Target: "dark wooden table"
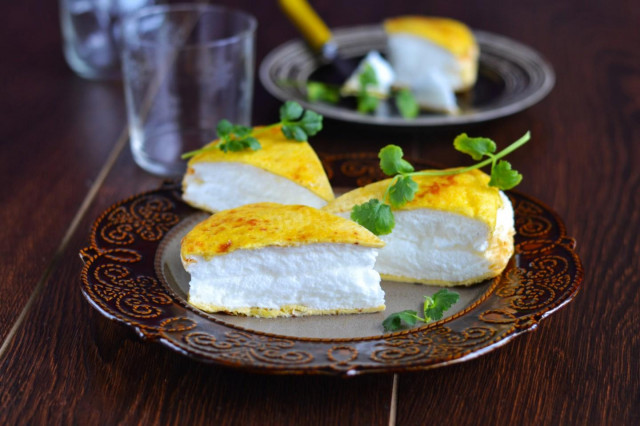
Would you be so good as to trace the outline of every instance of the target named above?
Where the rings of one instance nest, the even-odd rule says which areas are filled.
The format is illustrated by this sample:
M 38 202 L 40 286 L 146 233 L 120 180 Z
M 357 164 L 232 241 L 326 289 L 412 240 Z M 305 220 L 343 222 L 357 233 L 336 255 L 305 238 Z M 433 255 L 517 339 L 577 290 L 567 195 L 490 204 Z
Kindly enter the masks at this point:
M 135 166 L 129 151 L 121 83 L 90 82 L 73 75 L 62 58 L 56 1 L 28 0 L 4 4 L 0 36 L 2 64 L 0 68 L 0 195 L 0 424 L 435 424 L 640 424 L 640 190 L 640 8 L 634 0 L 541 2 L 379 1 L 360 2 L 314 1 L 317 9 L 333 27 L 380 22 L 384 17 L 412 13 L 452 16 L 476 28 L 509 36 L 538 50 L 552 63 L 557 74 L 557 86 L 540 104 L 510 117 L 468 127 L 396 132 L 327 121 L 324 131 L 313 140 L 319 153 L 375 151 L 389 142 L 401 145 L 410 156 L 455 166 L 466 160 L 450 148 L 451 140 L 460 130 L 493 138 L 502 146 L 530 129 L 534 140 L 509 158 L 526 178 L 518 189 L 550 205 L 564 220 L 586 270 L 582 291 L 573 302 L 541 323 L 537 330 L 477 359 L 440 369 L 394 375 L 379 374 L 350 378 L 257 375 L 198 363 L 156 344 L 143 343 L 125 327 L 105 319 L 86 302 L 81 293 L 79 249 L 85 246 L 93 219 L 114 202 L 160 185 L 161 181 Z M 271 1 L 221 1 L 252 12 L 258 19 L 258 61 L 275 46 L 298 35 Z M 255 93 L 254 122 L 274 122 L 279 104 L 257 83 Z

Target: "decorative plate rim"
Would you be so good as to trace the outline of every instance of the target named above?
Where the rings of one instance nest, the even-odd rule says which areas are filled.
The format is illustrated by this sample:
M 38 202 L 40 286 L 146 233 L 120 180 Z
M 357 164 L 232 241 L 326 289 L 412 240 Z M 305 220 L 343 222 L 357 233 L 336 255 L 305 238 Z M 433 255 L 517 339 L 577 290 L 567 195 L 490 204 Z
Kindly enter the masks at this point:
M 187 308 L 177 295 L 164 284 L 156 272 L 156 252 L 168 232 L 196 211 L 181 200 L 179 185 L 165 183 L 161 188 L 131 196 L 112 205 L 97 218 L 91 229 L 88 246 L 79 251 L 84 264 L 81 274 L 83 296 L 103 315 L 132 327 L 144 340 L 157 341 L 172 349 L 198 360 L 255 372 L 282 374 L 329 374 L 346 376 L 377 372 L 396 372 L 428 369 L 468 360 L 500 347 L 518 335 L 535 329 L 540 321 L 572 300 L 582 285 L 583 269 L 575 249 L 575 241 L 566 235 L 565 226 L 558 215 L 538 200 L 515 191 L 508 192 L 516 211 L 516 255 L 503 274 L 494 281 L 485 292 L 462 311 L 440 321 L 416 328 L 374 336 L 351 338 L 318 338 L 285 336 L 231 325 L 200 314 L 196 308 Z M 348 179 L 376 179 L 366 167 L 349 176 L 344 174 L 343 165 L 377 163 L 375 153 L 320 156 L 330 176 Z
M 494 50 L 493 54 L 502 60 L 509 60 L 522 66 L 528 77 L 535 80 L 535 85 L 530 85 L 511 99 L 494 107 L 486 108 L 467 114 L 454 115 L 436 114 L 423 115 L 413 120 L 406 120 L 401 117 L 382 117 L 360 114 L 349 109 L 335 106 L 320 102 L 309 102 L 299 90 L 288 90 L 277 84 L 271 76 L 272 72 L 278 69 L 281 58 L 295 53 L 297 57 L 316 62 L 304 41 L 297 39 L 286 42 L 275 48 L 266 55 L 259 67 L 259 79 L 269 93 L 280 100 L 295 100 L 307 109 L 311 109 L 329 118 L 344 121 L 370 125 L 398 127 L 426 127 L 447 126 L 483 122 L 511 115 L 528 108 L 542 100 L 555 86 L 555 73 L 550 63 L 531 47 L 509 38 L 486 31 L 472 30 L 481 49 L 480 64 L 485 63 L 486 49 Z M 331 31 L 339 47 L 356 37 L 379 34 L 382 30 L 380 25 L 365 25 L 361 26 L 337 28 Z M 303 75 L 298 80 L 301 84 L 306 82 L 307 75 Z M 378 50 L 384 50 L 382 45 Z

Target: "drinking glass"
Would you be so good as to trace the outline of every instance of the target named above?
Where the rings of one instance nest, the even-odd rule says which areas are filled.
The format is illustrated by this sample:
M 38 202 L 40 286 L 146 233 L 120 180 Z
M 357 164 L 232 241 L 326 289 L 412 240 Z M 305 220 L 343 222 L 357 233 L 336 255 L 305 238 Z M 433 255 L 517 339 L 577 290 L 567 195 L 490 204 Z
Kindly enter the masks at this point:
M 176 176 L 184 174 L 186 162 L 181 159 L 181 154 L 198 148 L 215 138 L 215 129 L 218 121 L 224 118 L 236 124 L 249 125 L 251 120 L 256 20 L 244 12 L 206 4 L 161 5 L 144 8 L 127 17 L 124 24 L 124 39 L 122 55 L 124 84 L 130 133 L 130 144 L 134 159 L 139 166 L 155 175 Z
M 121 21 L 127 15 L 145 6 L 161 3 L 155 0 L 59 0 L 59 5 L 61 28 L 63 36 L 63 51 L 68 64 L 77 74 L 85 78 L 98 80 L 115 79 L 120 77 L 120 69 Z

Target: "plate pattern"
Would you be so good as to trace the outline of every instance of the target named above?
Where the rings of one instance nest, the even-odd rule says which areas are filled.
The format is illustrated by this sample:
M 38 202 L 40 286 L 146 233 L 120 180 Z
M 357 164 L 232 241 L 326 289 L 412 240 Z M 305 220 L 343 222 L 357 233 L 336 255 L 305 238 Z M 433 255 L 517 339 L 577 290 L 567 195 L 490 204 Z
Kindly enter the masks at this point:
M 156 341 L 197 360 L 264 373 L 350 375 L 374 372 L 391 372 L 433 368 L 474 358 L 505 343 L 519 334 L 535 329 L 539 321 L 574 298 L 579 289 L 583 274 L 581 263 L 574 249 L 575 243 L 567 234 L 559 217 L 539 201 L 517 192 L 508 193 L 514 205 L 516 220 L 516 253 L 504 273 L 495 279 L 486 294 L 466 309 L 444 320 L 410 330 L 357 339 L 316 339 L 281 336 L 238 328 L 201 313 L 177 298 L 155 271 L 155 254 L 167 232 L 197 211 L 181 201 L 179 184 L 167 184 L 157 190 L 135 196 L 113 205 L 96 220 L 91 232 L 89 246 L 79 252 L 84 264 L 81 275 L 83 294 L 89 302 L 105 316 L 129 325 L 145 340 Z M 380 177 L 375 154 L 323 156 L 323 162 L 334 185 L 352 186 L 365 184 Z

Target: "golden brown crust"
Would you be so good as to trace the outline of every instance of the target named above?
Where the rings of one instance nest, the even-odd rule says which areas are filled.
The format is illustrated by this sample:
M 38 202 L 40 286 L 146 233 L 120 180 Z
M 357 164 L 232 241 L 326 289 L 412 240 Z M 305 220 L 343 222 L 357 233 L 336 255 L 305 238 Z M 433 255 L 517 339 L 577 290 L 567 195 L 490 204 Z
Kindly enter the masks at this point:
M 186 175 L 194 174 L 192 166 L 200 162 L 237 162 L 251 165 L 291 180 L 308 189 L 324 200 L 329 201 L 334 198 L 334 194 L 323 167 L 313 148 L 306 142 L 298 142 L 287 140 L 282 133 L 279 126 L 268 129 L 260 127 L 255 127 L 255 135 L 263 148 L 256 151 L 248 150 L 225 153 L 218 149 L 207 150 L 195 156 L 189 161 Z M 207 146 L 218 144 L 220 141 L 215 141 Z M 183 190 L 186 183 L 183 179 Z
M 465 173 L 445 176 L 416 176 L 412 178 L 419 184 L 419 188 L 413 200 L 408 203 L 399 210 L 409 210 L 427 208 L 461 214 L 470 218 L 480 220 L 488 225 L 491 230 L 495 229 L 497 211 L 503 204 L 497 188 L 488 186 L 489 176 L 479 170 L 473 170 Z M 387 179 L 358 188 L 343 195 L 328 203 L 322 209 L 333 214 L 349 211 L 356 205 L 361 204 L 373 198 L 382 199 L 391 179 Z
M 218 212 L 194 227 L 182 240 L 181 253 L 183 260 L 190 255 L 197 255 L 207 258 L 228 253 L 238 249 L 256 249 L 269 246 L 289 247 L 315 243 L 330 243 L 353 244 L 371 247 L 383 247 L 384 242 L 365 228 L 349 220 L 311 207 L 300 205 L 285 205 L 274 203 L 256 203 Z

